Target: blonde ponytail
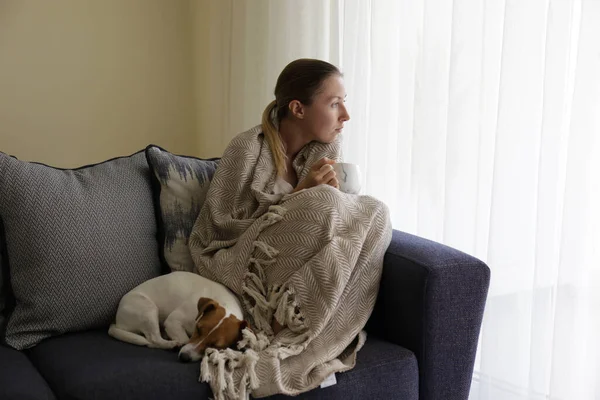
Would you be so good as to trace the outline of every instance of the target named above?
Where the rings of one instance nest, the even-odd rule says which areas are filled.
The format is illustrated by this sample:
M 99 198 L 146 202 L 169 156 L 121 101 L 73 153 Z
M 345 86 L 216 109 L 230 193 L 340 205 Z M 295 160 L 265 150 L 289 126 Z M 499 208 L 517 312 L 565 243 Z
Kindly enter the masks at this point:
M 273 159 L 278 176 L 283 176 L 286 171 L 286 158 L 284 146 L 278 131 L 271 118 L 272 111 L 276 109 L 277 105 L 276 101 L 274 99 L 265 109 L 262 116 L 262 126 L 263 132 L 273 155 Z

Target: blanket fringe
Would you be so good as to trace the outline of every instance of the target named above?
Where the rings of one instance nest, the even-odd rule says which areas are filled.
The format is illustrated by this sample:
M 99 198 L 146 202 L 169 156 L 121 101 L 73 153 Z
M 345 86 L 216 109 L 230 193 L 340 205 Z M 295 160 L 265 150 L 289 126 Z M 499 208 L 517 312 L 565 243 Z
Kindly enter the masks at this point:
M 279 251 L 263 241 L 255 241 L 253 254 L 257 257 L 250 258 L 248 271 L 245 276 L 242 287 L 244 304 L 253 321 L 253 327 L 257 333 L 247 328 L 242 331 L 243 338 L 238 344 L 239 351 L 228 349 L 224 350 L 208 349 L 203 357 L 201 365 L 201 381 L 209 382 L 216 400 L 235 399 L 249 399 L 250 390 L 258 388 L 260 383 L 255 368 L 261 354 L 282 359 L 298 354 L 306 347 L 309 337 L 304 317 L 298 308 L 292 288 L 279 285 L 266 286 L 265 267 L 274 263 Z M 274 336 L 271 324 L 273 318 L 296 334 L 275 345 L 270 344 Z M 260 231 L 281 220 L 286 210 L 280 206 L 271 206 L 268 213 L 263 216 Z M 236 369 L 242 369 L 242 377 L 236 388 L 233 375 Z
M 236 399 L 248 399 L 250 394 L 247 389 L 254 389 L 258 388 L 260 382 L 256 373 L 256 365 L 259 359 L 258 353 L 264 350 L 270 343 L 268 338 L 261 332 L 256 334 L 247 328 L 242 331 L 244 339 L 237 344 L 239 349 L 245 348 L 244 352 L 229 349 L 221 350 L 211 348 L 207 349 L 201 363 L 201 377 L 200 381 L 208 382 L 213 390 L 215 400 Z M 240 368 L 244 372 L 237 388 L 233 376 L 235 370 Z

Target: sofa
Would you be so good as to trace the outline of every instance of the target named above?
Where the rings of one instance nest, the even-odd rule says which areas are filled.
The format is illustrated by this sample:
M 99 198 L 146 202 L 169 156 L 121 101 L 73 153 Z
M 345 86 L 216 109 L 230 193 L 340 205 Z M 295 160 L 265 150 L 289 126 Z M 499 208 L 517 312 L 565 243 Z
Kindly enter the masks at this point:
M 154 276 L 189 267 L 190 260 L 185 244 L 191 228 L 189 220 L 197 214 L 218 161 L 175 155 L 157 146 L 149 146 L 132 155 L 74 169 L 62 169 L 20 160 L 0 152 L 0 343 L 0 399 L 191 399 L 198 400 L 212 397 L 208 384 L 199 381 L 200 365 L 179 363 L 176 351 L 151 349 L 117 341 L 107 334 L 108 326 L 114 317 L 121 296 L 138 284 Z M 463 400 L 468 398 L 478 341 L 490 278 L 490 270 L 482 261 L 447 246 L 394 229 L 392 240 L 384 259 L 383 273 L 375 308 L 365 328 L 369 337 L 358 354 L 356 366 L 349 371 L 337 374 L 335 385 L 313 389 L 297 397 L 303 399 L 352 399 Z M 277 395 L 271 399 L 282 399 L 287 396 Z

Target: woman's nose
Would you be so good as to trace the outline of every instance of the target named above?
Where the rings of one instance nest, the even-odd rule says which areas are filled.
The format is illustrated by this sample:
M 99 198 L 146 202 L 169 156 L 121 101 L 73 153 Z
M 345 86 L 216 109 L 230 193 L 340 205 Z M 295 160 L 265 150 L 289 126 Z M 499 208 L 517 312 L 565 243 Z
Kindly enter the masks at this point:
M 342 113 L 340 117 L 340 120 L 344 121 L 344 122 L 349 120 L 350 118 L 350 116 L 345 105 L 342 105 Z

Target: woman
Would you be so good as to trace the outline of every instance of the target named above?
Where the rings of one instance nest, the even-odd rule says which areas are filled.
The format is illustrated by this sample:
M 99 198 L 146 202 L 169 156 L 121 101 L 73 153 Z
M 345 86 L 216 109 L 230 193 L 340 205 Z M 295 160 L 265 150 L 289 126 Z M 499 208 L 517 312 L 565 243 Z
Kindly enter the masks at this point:
M 330 374 L 352 368 L 358 351 L 366 339 L 363 329 L 372 310 L 377 294 L 384 254 L 391 239 L 391 227 L 387 207 L 373 197 L 350 195 L 340 192 L 331 164 L 339 160 L 339 136 L 349 116 L 344 104 L 345 92 L 341 73 L 335 66 L 320 60 L 302 59 L 289 63 L 276 81 L 275 100 L 264 110 L 262 124 L 235 137 L 227 147 L 212 181 L 204 204 L 190 236 L 189 247 L 198 273 L 227 286 L 240 297 L 252 330 L 246 329 L 239 345 L 245 352 L 230 350 L 208 350 L 202 362 L 202 380 L 209 382 L 216 399 L 246 397 L 251 392 L 256 398 L 279 393 L 295 395 L 316 387 Z
M 287 65 L 279 76 L 275 89 L 275 99 L 265 109 L 262 119 L 262 128 L 271 149 L 278 177 L 282 178 L 297 191 L 323 184 L 339 187 L 333 170 L 330 166 L 334 160 L 322 159 L 299 185 L 297 175 L 293 167 L 293 162 L 300 150 L 313 141 L 326 144 L 334 142 L 342 131 L 344 124 L 350 118 L 345 106 L 346 93 L 341 72 L 333 65 L 323 61 L 308 59 L 299 59 Z M 279 123 L 279 130 L 274 122 Z

